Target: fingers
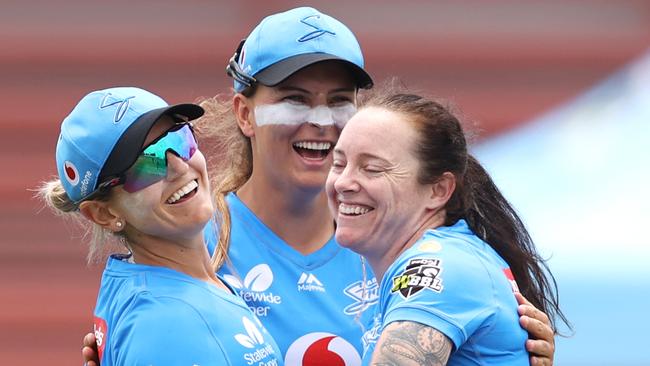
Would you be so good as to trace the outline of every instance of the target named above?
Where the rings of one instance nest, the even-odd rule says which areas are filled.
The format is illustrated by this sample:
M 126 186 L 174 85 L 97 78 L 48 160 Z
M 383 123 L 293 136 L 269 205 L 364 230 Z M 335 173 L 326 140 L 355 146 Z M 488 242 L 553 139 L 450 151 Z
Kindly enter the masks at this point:
M 99 366 L 99 359 L 97 349 L 96 339 L 94 333 L 89 333 L 84 336 L 83 341 L 82 356 L 86 366 Z
M 531 366 L 549 366 L 553 364 L 553 360 L 555 348 L 554 341 L 554 331 L 551 325 L 550 320 L 546 314 L 535 307 L 526 299 L 520 294 L 515 294 L 519 304 L 518 309 L 520 316 L 520 325 L 529 333 L 529 338 L 526 342 L 526 348 L 531 355 L 530 360 Z
M 536 320 L 550 328 L 551 326 L 550 320 L 546 314 L 538 309 L 531 305 L 518 305 L 518 311 L 519 315 L 523 318 L 525 316 Z
M 554 364 L 553 363 L 552 359 L 546 358 L 542 358 L 534 356 L 530 356 L 530 365 L 533 366 L 551 366 Z
M 534 340 L 530 339 L 526 341 L 526 350 L 534 357 L 543 358 L 547 358 L 552 361 L 554 354 L 554 345 L 544 340 Z
M 94 333 L 88 333 L 84 336 L 83 341 L 83 345 L 84 347 L 88 347 L 95 348 L 96 346 L 96 341 Z
M 550 327 L 551 325 L 550 320 L 547 315 L 543 312 L 539 310 L 528 301 L 524 296 L 519 293 L 515 293 L 515 296 L 519 304 L 518 311 L 520 316 L 526 316 L 534 318 Z
M 515 297 L 519 305 L 533 305 L 519 292 L 514 292 Z
M 526 316 L 520 316 L 520 323 L 521 327 L 525 329 L 528 333 L 530 339 L 534 339 L 541 340 L 553 344 L 554 342 L 554 331 L 549 325 L 544 323 L 537 319 Z
M 95 353 L 93 349 L 86 346 L 82 348 L 82 356 L 84 360 L 84 365 L 87 366 L 98 366 L 98 363 L 94 360 L 95 358 Z

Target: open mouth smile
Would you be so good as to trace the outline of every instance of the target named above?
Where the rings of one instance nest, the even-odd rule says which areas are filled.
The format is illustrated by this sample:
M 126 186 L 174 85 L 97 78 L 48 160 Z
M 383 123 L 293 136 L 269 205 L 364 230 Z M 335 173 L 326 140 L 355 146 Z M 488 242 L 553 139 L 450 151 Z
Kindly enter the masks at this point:
M 331 142 L 317 141 L 301 141 L 293 143 L 293 149 L 303 158 L 307 160 L 322 160 L 326 158 L 331 150 L 333 145 Z
M 360 216 L 365 214 L 375 209 L 366 206 L 350 204 L 340 203 L 338 208 L 339 214 L 347 216 Z
M 195 195 L 198 190 L 199 185 L 197 180 L 192 180 L 171 195 L 166 201 L 166 203 L 171 204 L 175 204 L 180 203 L 186 201 Z

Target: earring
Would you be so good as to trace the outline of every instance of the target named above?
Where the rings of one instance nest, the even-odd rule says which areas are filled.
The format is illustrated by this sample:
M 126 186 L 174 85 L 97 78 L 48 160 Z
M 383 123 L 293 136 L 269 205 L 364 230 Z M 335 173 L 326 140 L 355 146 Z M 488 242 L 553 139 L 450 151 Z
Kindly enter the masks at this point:
M 121 229 L 123 225 L 124 224 L 120 221 L 119 221 L 115 224 L 119 230 L 120 229 Z

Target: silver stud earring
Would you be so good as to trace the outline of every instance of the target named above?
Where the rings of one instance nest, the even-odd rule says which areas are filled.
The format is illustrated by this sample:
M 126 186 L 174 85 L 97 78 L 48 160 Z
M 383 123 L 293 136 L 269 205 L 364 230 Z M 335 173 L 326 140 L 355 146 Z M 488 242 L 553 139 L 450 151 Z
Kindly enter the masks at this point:
M 121 221 L 120 221 L 116 222 L 117 229 L 118 228 L 122 228 L 123 224 Z

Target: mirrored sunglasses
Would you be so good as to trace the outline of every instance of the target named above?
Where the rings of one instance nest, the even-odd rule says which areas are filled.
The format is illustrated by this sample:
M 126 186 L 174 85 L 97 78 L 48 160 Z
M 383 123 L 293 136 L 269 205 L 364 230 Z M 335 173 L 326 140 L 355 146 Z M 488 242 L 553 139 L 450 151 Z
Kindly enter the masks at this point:
M 186 123 L 174 126 L 144 148 L 134 164 L 123 174 L 122 182 L 126 191 L 132 193 L 147 187 L 163 179 L 167 176 L 167 151 L 171 152 L 183 160 L 188 161 L 194 154 L 198 147 L 193 131 L 190 124 Z

